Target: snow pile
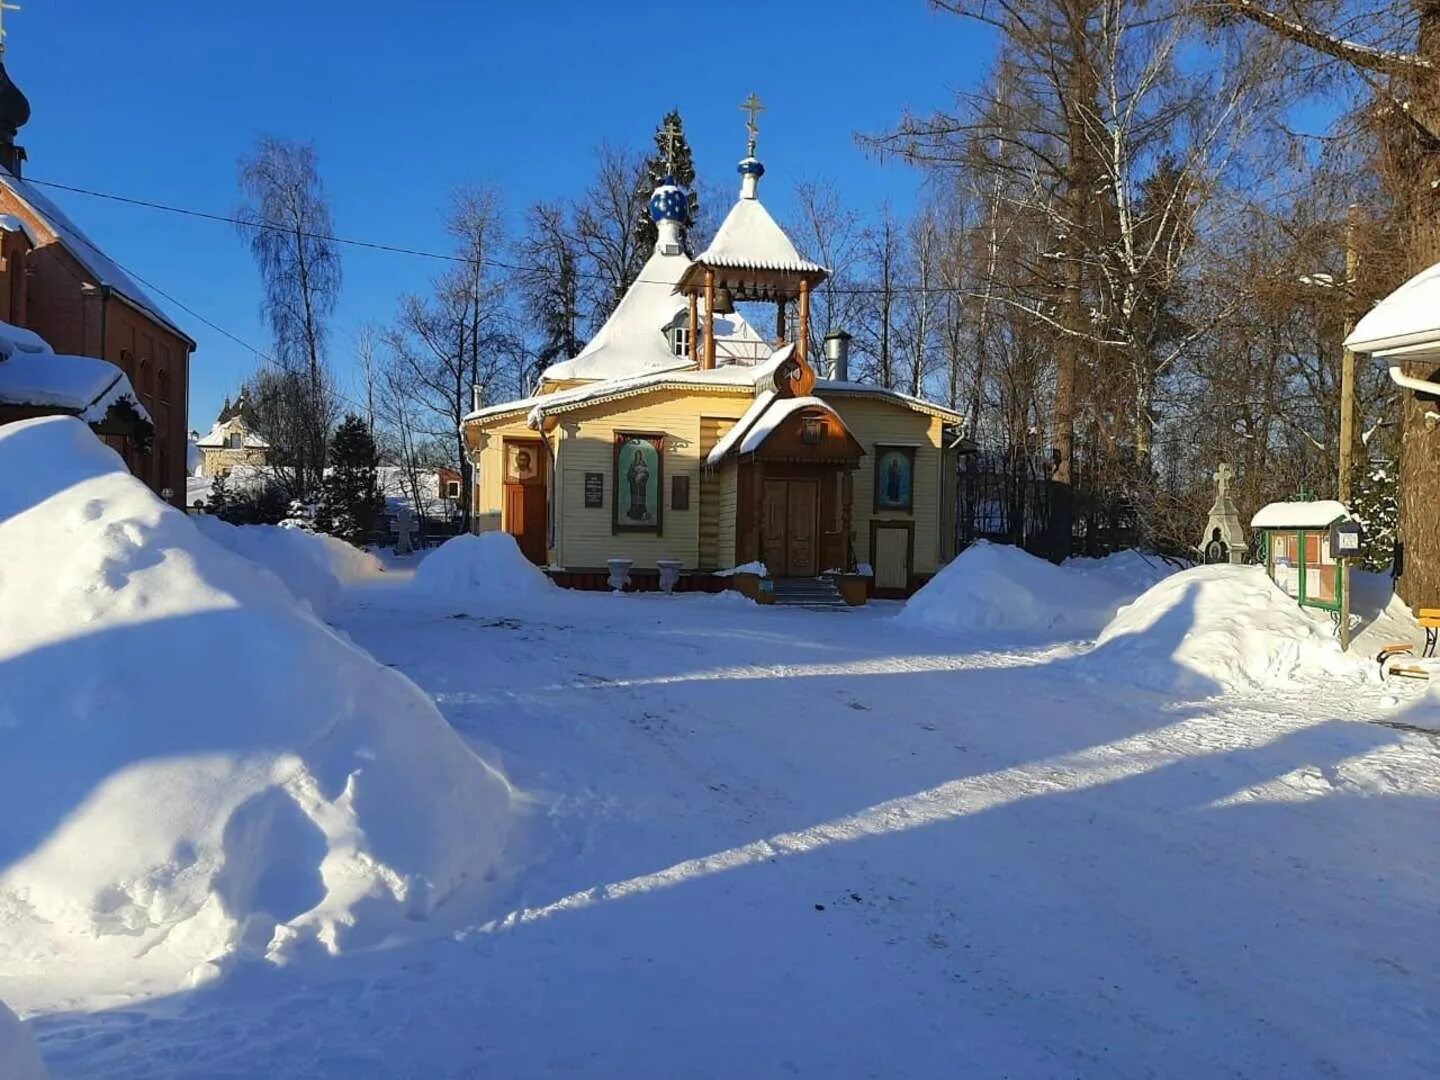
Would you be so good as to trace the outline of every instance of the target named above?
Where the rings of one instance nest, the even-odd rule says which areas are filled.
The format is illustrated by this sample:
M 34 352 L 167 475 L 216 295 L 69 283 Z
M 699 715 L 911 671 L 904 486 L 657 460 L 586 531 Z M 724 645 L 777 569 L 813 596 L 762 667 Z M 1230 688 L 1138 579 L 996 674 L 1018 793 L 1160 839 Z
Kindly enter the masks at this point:
M 544 573 L 522 554 L 514 538 L 509 533 L 493 531 L 477 535 L 463 534 L 450 539 L 425 557 L 418 566 L 411 586 L 412 592 L 425 597 L 481 606 L 513 606 L 516 601 L 541 599 L 557 589 Z
M 48 1075 L 34 1041 L 29 1032 L 4 1002 L 0 1000 L 0 1080 L 45 1080 Z
M 1198 567 L 1168 577 L 1119 612 L 1097 639 L 1096 649 L 1082 661 L 1090 674 L 1134 683 L 1165 692 L 1188 695 L 1207 694 L 1227 689 L 1315 689 L 1316 680 L 1340 676 L 1354 682 L 1372 675 L 1374 666 L 1342 653 L 1328 617 L 1304 610 L 1271 582 L 1261 566 L 1215 565 Z
M 0 427 L 0 812 L 0 982 L 72 977 L 164 992 L 214 972 L 208 961 L 235 954 L 284 959 L 313 942 L 332 951 L 375 943 L 429 917 L 450 899 L 477 894 L 502 857 L 513 795 L 506 779 L 471 752 L 418 687 L 334 634 L 270 575 L 211 541 L 124 471 L 121 460 L 77 420 L 49 418 Z
M 378 558 L 334 537 L 298 529 L 264 525 L 235 526 L 209 515 L 196 515 L 191 519 L 206 537 L 274 574 L 298 598 L 308 603 L 317 614 L 324 616 L 333 611 L 344 585 L 382 573 L 384 568 Z
M 1046 634 L 1077 638 L 1093 637 L 1125 602 L 1129 602 L 1169 569 L 1132 551 L 1105 559 L 1072 560 L 1058 567 L 1019 548 L 979 541 L 957 556 L 908 601 L 896 619 L 904 625 L 933 631 L 954 632 L 978 630 L 1029 635 Z

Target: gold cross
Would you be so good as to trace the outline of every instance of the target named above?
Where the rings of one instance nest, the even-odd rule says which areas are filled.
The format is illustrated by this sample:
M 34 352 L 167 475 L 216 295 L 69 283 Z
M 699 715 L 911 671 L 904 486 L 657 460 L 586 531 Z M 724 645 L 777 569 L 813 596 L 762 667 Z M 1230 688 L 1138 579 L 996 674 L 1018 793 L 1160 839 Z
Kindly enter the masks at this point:
M 20 11 L 22 6 L 0 0 L 0 53 L 4 50 L 4 42 L 7 35 L 3 25 L 3 17 L 5 11 Z
M 673 175 L 675 167 L 676 142 L 683 135 L 674 121 L 670 121 L 660 133 L 665 145 L 666 165 L 667 174 Z
M 740 110 L 749 112 L 749 117 L 747 121 L 748 138 L 748 155 L 753 156 L 755 152 L 758 127 L 756 120 L 757 114 L 766 110 L 756 94 L 752 91 L 747 100 L 740 105 Z

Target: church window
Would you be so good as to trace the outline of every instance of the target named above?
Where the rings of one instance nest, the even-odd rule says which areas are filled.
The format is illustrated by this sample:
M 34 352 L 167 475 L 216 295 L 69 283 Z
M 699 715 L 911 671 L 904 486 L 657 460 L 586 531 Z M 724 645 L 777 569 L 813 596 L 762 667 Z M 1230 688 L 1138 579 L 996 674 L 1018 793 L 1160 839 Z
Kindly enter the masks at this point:
M 168 370 L 162 369 L 158 374 L 157 380 L 158 390 L 158 396 L 161 403 L 165 404 L 169 404 L 170 400 L 170 375 Z
M 690 334 L 688 325 L 678 325 L 671 328 L 670 333 L 670 340 L 672 351 L 676 356 L 688 358 L 691 354 Z
M 826 429 L 825 419 L 818 417 L 803 417 L 801 421 L 801 442 L 806 445 L 819 445 L 823 440 Z
M 232 432 L 226 435 L 226 448 L 234 450 L 243 449 L 243 435 L 237 432 Z

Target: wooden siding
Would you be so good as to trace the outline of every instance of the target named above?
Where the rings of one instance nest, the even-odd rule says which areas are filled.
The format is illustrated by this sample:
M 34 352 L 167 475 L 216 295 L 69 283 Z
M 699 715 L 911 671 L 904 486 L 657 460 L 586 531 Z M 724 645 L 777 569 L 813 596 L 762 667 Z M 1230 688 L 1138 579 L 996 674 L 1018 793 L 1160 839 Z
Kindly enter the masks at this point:
M 941 420 L 886 401 L 834 393 L 825 397 L 864 449 L 865 455 L 854 475 L 853 522 L 857 562 L 871 562 L 870 540 L 872 519 L 914 523 L 914 545 L 913 574 L 933 574 L 940 564 L 941 502 Z M 875 515 L 874 508 L 876 445 L 916 446 L 911 513 L 888 511 Z
M 475 509 L 473 531 L 478 533 L 501 530 L 503 524 L 504 485 L 503 476 L 503 444 L 505 438 L 538 438 L 538 433 L 529 428 L 524 414 L 520 414 L 470 437 L 479 440 L 481 450 L 474 456 L 475 472 Z
M 717 556 L 720 568 L 728 568 L 737 565 L 736 554 L 736 532 L 738 509 L 738 469 L 732 457 L 715 472 L 719 483 L 719 530 Z
M 699 486 L 699 542 L 698 567 L 705 569 L 716 569 L 730 564 L 720 562 L 722 509 L 721 504 L 721 480 L 719 472 L 701 468 Z M 734 425 L 735 420 L 703 415 L 700 420 L 699 456 L 702 464 L 712 449 Z M 733 516 L 731 522 L 732 535 L 729 549 L 733 550 Z
M 561 565 L 573 568 L 602 567 L 611 556 L 633 558 L 636 569 L 653 569 L 658 558 L 678 558 L 686 570 L 700 567 L 700 502 L 692 497 L 688 510 L 675 510 L 672 504 L 673 478 L 679 475 L 689 476 L 692 491 L 699 491 L 702 480 L 702 418 L 734 424 L 754 400 L 748 392 L 719 394 L 669 390 L 600 404 L 588 409 L 559 415 L 561 440 L 558 452 L 559 522 L 556 558 Z M 619 431 L 664 433 L 663 534 L 612 532 L 614 440 Z M 584 474 L 597 471 L 604 476 L 605 505 L 599 509 L 584 508 Z

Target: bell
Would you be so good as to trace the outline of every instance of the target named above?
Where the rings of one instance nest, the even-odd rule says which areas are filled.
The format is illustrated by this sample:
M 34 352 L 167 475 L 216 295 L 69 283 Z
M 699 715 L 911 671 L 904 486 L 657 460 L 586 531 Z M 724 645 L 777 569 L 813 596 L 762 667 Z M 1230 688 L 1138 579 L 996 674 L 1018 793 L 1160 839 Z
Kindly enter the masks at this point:
M 713 312 L 717 314 L 729 314 L 735 311 L 733 296 L 728 287 L 722 284 L 715 289 L 713 300 Z

